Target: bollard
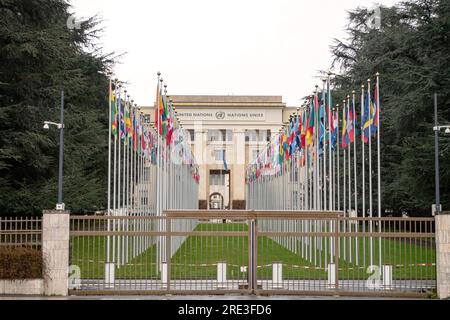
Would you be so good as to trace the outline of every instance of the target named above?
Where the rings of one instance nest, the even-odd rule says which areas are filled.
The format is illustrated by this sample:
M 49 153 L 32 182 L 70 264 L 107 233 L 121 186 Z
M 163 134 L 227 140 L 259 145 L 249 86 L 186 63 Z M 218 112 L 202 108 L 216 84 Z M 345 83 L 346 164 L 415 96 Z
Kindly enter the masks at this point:
M 162 288 L 167 288 L 168 280 L 168 275 L 167 264 L 166 262 L 162 262 L 161 265 L 161 278 Z
M 113 263 L 106 263 L 105 266 L 105 288 L 109 289 L 113 289 L 114 288 L 115 278 L 115 264 Z
M 334 264 L 328 264 L 328 280 L 327 282 L 328 288 L 335 288 L 336 284 L 336 264 L 332 263 Z
M 283 265 L 282 264 L 277 262 L 273 264 L 273 274 L 272 272 L 273 283 L 272 287 L 275 289 L 283 289 L 282 270 Z
M 392 275 L 393 269 L 392 265 L 383 265 L 383 285 L 385 289 L 392 289 Z
M 218 262 L 217 265 L 217 276 L 218 288 L 226 288 L 227 276 L 227 266 L 226 262 Z

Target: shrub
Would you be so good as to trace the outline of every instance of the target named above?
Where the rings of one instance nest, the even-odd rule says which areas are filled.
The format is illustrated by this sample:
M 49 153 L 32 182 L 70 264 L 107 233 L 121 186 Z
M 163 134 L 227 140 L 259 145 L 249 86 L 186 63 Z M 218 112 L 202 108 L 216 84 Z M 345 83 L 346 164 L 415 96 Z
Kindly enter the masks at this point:
M 36 279 L 43 278 L 43 271 L 44 263 L 42 255 L 42 251 L 23 247 L 14 247 L 10 246 L 4 247 L 0 246 L 0 279 L 5 280 L 13 280 Z

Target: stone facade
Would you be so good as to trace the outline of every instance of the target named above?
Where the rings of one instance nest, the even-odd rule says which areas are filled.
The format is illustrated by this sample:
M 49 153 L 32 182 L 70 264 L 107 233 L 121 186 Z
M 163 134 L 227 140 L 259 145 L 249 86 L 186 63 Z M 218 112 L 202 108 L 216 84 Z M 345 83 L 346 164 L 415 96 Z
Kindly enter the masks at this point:
M 67 296 L 68 292 L 68 276 L 69 254 L 69 242 L 70 216 L 68 211 L 44 211 L 42 227 L 42 248 L 46 269 L 44 273 L 44 294 L 50 296 Z
M 450 296 L 450 214 L 443 214 L 436 216 L 436 245 L 437 285 L 437 293 L 439 298 L 444 299 L 448 299 Z

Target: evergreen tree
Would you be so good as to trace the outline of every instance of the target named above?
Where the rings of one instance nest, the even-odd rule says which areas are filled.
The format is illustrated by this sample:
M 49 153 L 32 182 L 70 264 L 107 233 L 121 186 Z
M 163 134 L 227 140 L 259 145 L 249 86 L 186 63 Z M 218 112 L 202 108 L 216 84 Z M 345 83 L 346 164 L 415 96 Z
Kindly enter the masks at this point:
M 112 64 L 110 57 L 99 54 L 100 50 L 92 44 L 98 33 L 98 20 L 94 17 L 83 22 L 78 28 L 70 29 L 67 25 L 70 7 L 66 0 L 0 0 L 0 130 L 0 214 L 37 214 L 43 209 L 53 208 L 56 204 L 59 139 L 59 130 L 43 131 L 43 122 L 47 120 L 59 122 L 60 93 L 63 89 L 66 95 L 65 130 L 64 201 L 68 209 L 76 212 L 104 208 L 106 203 L 108 100 L 108 81 L 105 74 Z
M 382 195 L 384 206 L 393 208 L 397 211 L 407 210 L 413 213 L 430 214 L 431 204 L 435 203 L 434 182 L 434 112 L 433 95 L 436 91 L 439 95 L 439 123 L 450 123 L 450 2 L 446 0 L 410 0 L 389 8 L 381 7 L 381 29 L 370 28 L 367 22 L 372 13 L 361 7 L 349 13 L 348 39 L 344 41 L 337 40 L 331 49 L 335 57 L 333 67 L 339 67 L 342 75 L 336 78 L 336 87 L 339 92 L 350 92 L 366 82 L 368 77 L 374 79 L 376 71 L 381 73 L 381 89 Z M 450 167 L 448 161 L 450 154 L 450 138 L 443 135 L 440 139 L 441 163 L 441 201 L 444 208 L 450 209 Z M 376 164 L 375 154 L 373 160 Z

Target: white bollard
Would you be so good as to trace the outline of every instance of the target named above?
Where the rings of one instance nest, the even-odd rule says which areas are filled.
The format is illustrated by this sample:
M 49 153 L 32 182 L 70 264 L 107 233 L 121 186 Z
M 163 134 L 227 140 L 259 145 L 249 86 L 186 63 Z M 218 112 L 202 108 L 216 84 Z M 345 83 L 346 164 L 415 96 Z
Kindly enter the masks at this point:
M 217 279 L 218 285 L 217 283 L 218 288 L 226 288 L 227 276 L 227 263 L 225 262 L 218 262 L 217 265 Z
M 167 264 L 166 262 L 162 262 L 161 265 L 161 278 L 162 288 L 167 288 L 168 279 L 168 275 Z
M 273 266 L 273 270 L 272 274 L 273 282 L 272 287 L 275 289 L 283 289 L 282 270 L 283 265 L 280 263 L 274 263 Z
M 105 266 L 105 288 L 110 289 L 114 288 L 115 278 L 115 264 L 113 263 L 106 263 Z
M 392 281 L 393 268 L 392 265 L 383 265 L 383 283 L 384 289 L 392 289 L 393 282 Z
M 329 288 L 335 288 L 336 284 L 336 264 L 332 263 L 334 264 L 328 264 L 328 279 L 327 284 Z

